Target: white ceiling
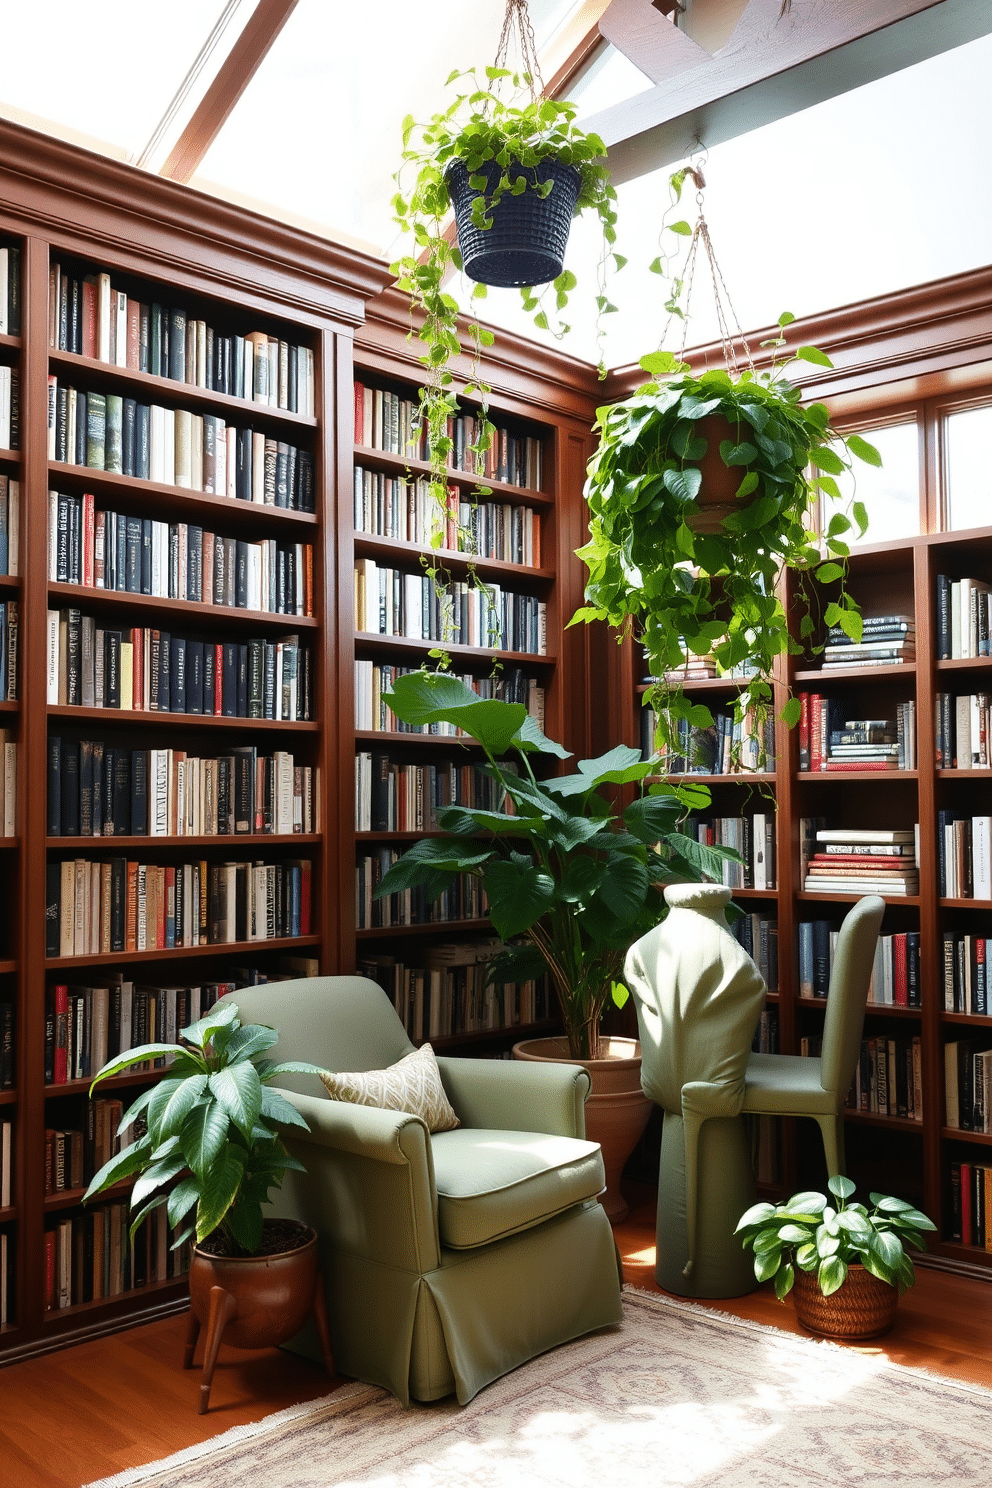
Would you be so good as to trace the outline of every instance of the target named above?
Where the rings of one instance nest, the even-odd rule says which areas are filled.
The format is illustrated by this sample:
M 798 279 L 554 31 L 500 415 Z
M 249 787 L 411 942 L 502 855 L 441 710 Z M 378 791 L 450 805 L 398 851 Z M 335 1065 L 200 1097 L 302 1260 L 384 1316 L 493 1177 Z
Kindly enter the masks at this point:
M 731 296 L 744 327 L 767 325 L 785 308 L 801 316 L 992 262 L 992 115 L 987 98 L 992 69 L 992 38 L 987 37 L 713 148 L 707 163 L 707 216 Z M 452 69 L 492 61 L 502 20 L 504 0 L 378 0 L 360 7 L 344 0 L 301 0 L 207 155 L 191 184 L 250 204 L 390 257 L 399 247 L 388 204 L 400 151 L 400 121 L 407 112 L 423 118 L 444 103 L 444 79 Z M 222 32 L 148 164 L 157 168 L 254 8 L 251 0 L 75 0 L 47 0 L 30 8 L 20 0 L 0 0 L 0 112 L 136 162 L 211 32 Z M 603 352 L 609 365 L 625 364 L 656 344 L 661 331 L 661 285 L 648 272 L 667 195 L 667 168 L 620 187 L 620 248 L 631 261 L 611 290 L 621 313 L 611 317 Z M 584 115 L 642 91 L 648 80 L 610 48 L 571 90 Z M 543 53 L 580 6 L 579 0 L 530 0 L 535 32 Z M 490 291 L 484 313 L 491 322 L 544 339 L 519 312 L 515 291 Z M 573 231 L 568 263 L 585 283 L 593 276 L 599 248 L 580 222 Z M 591 317 L 577 314 L 562 348 L 589 361 L 597 357 Z M 696 291 L 690 341 L 710 340 L 715 328 L 709 298 Z

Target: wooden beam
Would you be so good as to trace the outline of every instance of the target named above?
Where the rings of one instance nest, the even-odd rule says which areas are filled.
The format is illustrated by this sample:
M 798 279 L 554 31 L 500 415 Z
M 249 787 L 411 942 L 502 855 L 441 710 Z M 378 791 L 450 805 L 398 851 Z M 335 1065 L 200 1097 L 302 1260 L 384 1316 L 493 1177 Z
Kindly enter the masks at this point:
M 580 121 L 607 141 L 612 176 L 616 185 L 683 158 L 697 135 L 709 147 L 992 32 L 992 7 L 987 0 L 795 0 L 784 15 L 781 0 L 752 0 L 722 50 L 668 76 L 663 84 Z M 679 37 L 691 48 L 696 45 L 654 11 L 649 0 L 642 0 L 662 38 Z
M 161 175 L 186 184 L 191 178 L 297 5 L 298 0 L 260 0 L 257 6 L 160 170 Z

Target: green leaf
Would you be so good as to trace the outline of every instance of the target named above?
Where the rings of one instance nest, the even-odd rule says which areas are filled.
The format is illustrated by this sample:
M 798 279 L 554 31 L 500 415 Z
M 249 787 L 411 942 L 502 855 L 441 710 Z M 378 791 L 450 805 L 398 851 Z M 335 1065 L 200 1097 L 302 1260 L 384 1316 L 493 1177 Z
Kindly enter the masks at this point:
M 158 1143 L 179 1133 L 192 1107 L 200 1100 L 207 1085 L 207 1076 L 202 1073 L 177 1079 L 162 1079 L 153 1092 L 147 1108 L 146 1117 L 148 1128 L 153 1140 Z
M 845 1200 L 851 1197 L 856 1192 L 856 1185 L 848 1178 L 838 1175 L 833 1175 L 828 1180 L 828 1190 L 837 1198 Z
M 903 1214 L 915 1212 L 912 1204 L 894 1197 L 885 1196 L 872 1192 L 870 1196 L 872 1202 L 883 1214 Z
M 486 846 L 474 848 L 453 838 L 426 838 L 416 843 L 384 875 L 375 891 L 377 898 L 437 881 L 433 877 L 439 872 L 453 874 L 479 868 L 492 858 L 493 848 Z
M 204 1175 L 215 1161 L 227 1138 L 230 1124 L 226 1111 L 214 1100 L 204 1100 L 193 1108 L 185 1122 L 179 1138 L 182 1150 L 193 1173 L 202 1181 Z
M 136 1180 L 131 1193 L 131 1208 L 136 1209 L 161 1186 L 170 1181 L 186 1169 L 186 1159 L 180 1154 L 150 1164 Z
M 512 746 L 526 753 L 537 752 L 553 755 L 562 759 L 571 758 L 571 753 L 558 743 L 546 737 L 535 719 L 529 713 L 512 739 Z
M 177 1044 L 156 1043 L 145 1045 L 135 1048 L 105 1064 L 92 1080 L 89 1091 L 91 1095 L 97 1084 L 103 1079 L 126 1070 L 137 1064 L 163 1057 L 175 1055 L 177 1051 Z
M 677 796 L 660 794 L 637 798 L 624 810 L 623 819 L 628 830 L 641 841 L 649 845 L 658 841 L 663 835 L 674 830 L 682 813 L 682 807 Z
M 555 884 L 553 878 L 528 862 L 501 861 L 490 864 L 486 871 L 484 881 L 491 920 L 500 938 L 506 940 L 527 930 L 553 906 L 555 895 Z
M 670 469 L 663 472 L 663 480 L 665 487 L 671 495 L 681 502 L 687 502 L 694 501 L 699 491 L 702 481 L 701 472 L 696 468 L 691 466 L 684 469 Z
M 846 443 L 850 452 L 867 464 L 880 468 L 882 464 L 881 455 L 877 449 L 857 434 L 851 434 L 846 437 Z
M 248 1061 L 217 1070 L 209 1076 L 209 1084 L 211 1093 L 233 1122 L 249 1141 L 261 1109 L 262 1088 L 258 1073 Z
M 826 1297 L 837 1291 L 843 1284 L 847 1277 L 847 1264 L 838 1257 L 832 1256 L 821 1264 L 819 1271 L 819 1278 L 822 1295 Z
M 785 705 L 780 716 L 786 727 L 790 729 L 796 726 L 800 720 L 801 714 L 801 700 L 797 697 L 791 697 Z
M 828 356 L 817 348 L 810 346 L 805 346 L 797 349 L 793 354 L 795 358 L 804 360 L 814 364 L 830 368 L 833 364 Z
M 642 911 L 649 888 L 649 877 L 645 865 L 634 858 L 616 853 L 610 861 L 608 871 L 599 890 L 599 895 L 619 921 L 626 923 L 634 921 Z
M 83 1203 L 87 1202 L 101 1192 L 141 1170 L 150 1161 L 152 1148 L 149 1138 L 145 1136 L 109 1159 L 98 1171 L 91 1181 L 84 1196 Z
M 274 1028 L 256 1024 L 247 1024 L 235 1031 L 225 1047 L 225 1060 L 229 1063 L 248 1058 L 272 1048 L 278 1041 L 278 1034 Z
M 199 1183 L 191 1174 L 175 1185 L 168 1197 L 167 1217 L 170 1227 L 174 1228 L 178 1226 L 198 1200 L 200 1189 Z
M 774 1206 L 766 1202 L 760 1202 L 747 1210 L 738 1222 L 735 1233 L 739 1233 L 744 1229 L 759 1223 L 772 1216 L 775 1212 Z
M 300 1128 L 306 1131 L 310 1129 L 307 1123 L 294 1105 L 276 1090 L 263 1085 L 261 1092 L 260 1116 L 266 1120 Z
M 821 445 L 809 449 L 809 460 L 811 464 L 834 475 L 842 474 L 846 467 L 836 451 L 829 445 Z
M 782 1258 L 780 1248 L 759 1254 L 756 1250 L 754 1265 L 754 1272 L 758 1282 L 763 1282 L 769 1279 L 778 1272 Z
M 778 1271 L 775 1277 L 774 1285 L 775 1295 L 782 1302 L 793 1288 L 795 1277 L 795 1270 L 792 1263 L 788 1263 Z
M 216 1164 L 211 1166 L 201 1179 L 202 1189 L 197 1212 L 196 1233 L 198 1241 L 202 1241 L 217 1228 L 224 1218 L 236 1196 L 244 1174 L 244 1168 L 235 1148 L 230 1148 Z
M 834 582 L 844 577 L 844 570 L 841 565 L 831 562 L 827 562 L 820 565 L 816 572 L 816 577 L 819 582 L 824 583 Z
M 185 1042 L 196 1046 L 202 1050 L 218 1032 L 232 1027 L 239 1019 L 239 1009 L 235 1003 L 215 1005 L 203 1018 L 180 1031 L 180 1038 Z

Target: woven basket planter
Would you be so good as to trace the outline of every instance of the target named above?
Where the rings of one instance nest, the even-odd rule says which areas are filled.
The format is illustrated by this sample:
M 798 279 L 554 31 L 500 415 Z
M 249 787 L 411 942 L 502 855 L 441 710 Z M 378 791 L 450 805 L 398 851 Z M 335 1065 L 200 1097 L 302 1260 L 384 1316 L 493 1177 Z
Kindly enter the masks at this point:
M 582 179 L 578 168 L 549 159 L 534 167 L 509 166 L 509 175 L 523 173 L 532 184 L 554 181 L 554 188 L 544 199 L 530 187 L 518 196 L 505 194 L 491 212 L 493 226 L 481 230 L 472 223 L 471 207 L 478 194 L 469 186 L 469 174 L 463 162 L 456 160 L 447 168 L 446 179 L 455 213 L 459 247 L 465 272 L 472 280 L 496 287 L 523 287 L 545 284 L 560 275 L 573 214 Z M 487 179 L 487 195 L 494 190 L 504 169 L 495 161 L 487 161 L 474 173 Z
M 893 1323 L 898 1299 L 897 1288 L 877 1278 L 858 1264 L 851 1264 L 844 1285 L 828 1297 L 823 1296 L 817 1276 L 797 1269 L 793 1291 L 796 1315 L 805 1328 L 823 1337 L 847 1340 L 873 1338 L 887 1331 Z

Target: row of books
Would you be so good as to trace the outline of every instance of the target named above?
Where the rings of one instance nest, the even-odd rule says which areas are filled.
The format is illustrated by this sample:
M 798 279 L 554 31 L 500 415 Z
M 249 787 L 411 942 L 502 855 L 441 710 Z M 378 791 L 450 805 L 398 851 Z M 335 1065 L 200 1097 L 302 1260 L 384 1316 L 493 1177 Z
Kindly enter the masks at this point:
M 441 589 L 427 573 L 409 573 L 378 565 L 373 559 L 361 558 L 355 561 L 355 625 L 357 631 L 413 639 L 427 639 L 471 646 L 540 654 L 546 654 L 547 604 L 533 596 L 510 592 L 495 584 L 454 581 Z
M 489 449 L 479 458 L 472 449 L 480 437 L 479 421 L 467 411 L 449 418 L 447 428 L 452 447 L 447 463 L 453 468 L 533 490 L 540 490 L 542 483 L 542 446 L 539 439 L 515 433 L 497 423 Z M 418 422 L 419 402 L 399 394 L 356 381 L 354 387 L 354 435 L 356 444 L 411 458 L 428 459 L 427 423 Z
M 309 935 L 311 919 L 311 865 L 309 860 L 284 860 L 278 863 L 237 862 L 154 865 L 117 857 L 104 861 L 81 859 L 48 862 L 46 882 L 46 955 L 50 958 L 178 948 Z
M 82 274 L 73 267 L 52 261 L 49 272 L 49 345 L 58 350 L 81 355 L 136 372 L 149 373 L 259 404 L 314 416 L 314 364 L 312 351 L 258 330 L 243 336 L 226 334 L 183 309 L 142 301 L 113 286 L 109 272 Z
M 935 744 L 935 762 L 938 768 L 992 768 L 992 694 L 986 693 L 953 695 L 939 692 L 934 694 Z
M 985 1165 L 953 1161 L 949 1165 L 950 1193 L 950 1239 L 992 1252 L 992 1164 Z
M 0 701 L 15 701 L 18 695 L 18 661 L 19 639 L 19 602 L 15 600 L 8 600 L 0 603 Z
M 835 772 L 902 770 L 916 768 L 915 702 L 911 700 L 898 704 L 893 717 L 867 718 L 855 716 L 860 701 L 800 692 L 799 765 L 800 771 Z
M 816 829 L 815 838 L 818 850 L 808 857 L 803 884 L 805 892 L 822 893 L 865 894 L 875 893 L 890 896 L 916 896 L 919 892 L 919 871 L 916 865 L 915 831 L 911 829 L 861 829 L 840 827 Z
M 311 544 L 294 543 L 280 544 L 274 538 L 247 542 L 217 534 L 192 524 L 163 522 L 95 508 L 93 495 L 74 496 L 49 490 L 48 576 L 51 581 L 122 592 L 277 613 L 311 615 L 313 611 L 313 552 Z
M 852 1091 L 847 1104 L 857 1110 L 918 1121 L 923 1120 L 922 1063 L 922 1046 L 920 1036 L 874 1037 L 862 1040 Z
M 922 1006 L 920 962 L 920 936 L 918 930 L 878 936 L 868 997 L 869 1003 L 882 1006 L 900 1006 L 916 1008 Z M 801 998 L 826 999 L 840 926 L 831 920 L 800 921 L 797 926 L 799 993 Z
M 831 626 L 828 631 L 821 659 L 821 668 L 826 671 L 838 668 L 864 668 L 915 662 L 915 621 L 909 613 L 896 613 L 882 616 L 864 616 L 861 641 L 853 642 L 839 625 Z
M 778 992 L 778 932 L 777 919 L 773 916 L 758 912 L 742 912 L 731 923 L 731 929 L 743 948 L 754 960 L 769 992 Z
M 420 886 L 377 898 L 375 892 L 386 873 L 402 856 L 402 851 L 388 846 L 360 851 L 356 860 L 356 923 L 358 929 L 427 924 L 443 924 L 449 921 L 482 920 L 488 913 L 486 899 L 480 880 L 467 874 L 457 875 L 441 896 L 431 896 Z
M 48 378 L 48 459 L 213 495 L 301 512 L 315 512 L 314 456 L 308 451 L 255 430 L 227 425 L 220 416 L 145 404 L 119 394 L 80 390 L 60 384 L 55 373 Z
M 749 710 L 743 720 L 737 720 L 732 712 L 715 713 L 713 724 L 705 727 L 690 724 L 685 718 L 671 719 L 671 726 L 676 736 L 671 744 L 663 742 L 656 752 L 657 716 L 653 707 L 644 706 L 641 713 L 641 746 L 643 759 L 651 759 L 657 753 L 666 773 L 721 775 L 748 773 L 774 767 L 775 731 L 774 717 L 768 717 L 760 725 L 753 710 Z
M 988 1017 L 991 1008 L 988 967 L 989 963 L 990 942 L 986 937 L 954 930 L 945 930 L 942 934 L 942 975 L 943 1007 L 945 1011 Z
M 494 984 L 487 981 L 490 961 L 504 948 L 498 940 L 488 939 L 472 943 L 451 943 L 425 951 L 422 965 L 411 965 L 388 955 L 362 956 L 357 965 L 358 973 L 377 981 L 391 999 L 412 1041 L 529 1025 L 547 1018 L 552 1013 L 551 998 L 546 977 L 521 983 Z
M 775 839 L 776 819 L 774 809 L 749 816 L 703 818 L 693 816 L 688 819 L 682 829 L 701 843 L 734 849 L 744 861 L 740 864 L 729 862 L 723 864 L 723 883 L 732 888 L 774 889 L 776 885 L 776 848 Z
M 286 750 L 260 755 L 256 746 L 240 746 L 219 757 L 198 757 L 173 749 L 129 750 L 98 740 L 79 740 L 49 734 L 47 773 L 47 834 L 51 837 L 178 836 L 307 833 L 319 830 L 319 767 L 300 766 Z
M 20 336 L 21 332 L 21 278 L 20 274 L 21 250 L 19 245 L 8 243 L 0 243 L 0 335 Z
M 0 727 L 0 837 L 14 837 L 17 833 L 17 782 L 18 746 L 13 736 L 13 730 Z
M 20 492 L 20 485 L 19 481 L 0 472 L 0 574 L 17 576 L 19 572 Z
M 951 579 L 948 575 L 938 574 L 936 578 L 936 654 L 938 660 L 975 658 L 992 654 L 992 643 L 990 639 L 990 584 L 976 578 Z
M 311 717 L 310 651 L 295 634 L 268 640 L 210 642 L 176 635 L 156 628 L 103 629 L 94 618 L 74 608 L 48 611 L 47 700 L 52 705 L 297 721 Z
M 150 1042 L 175 1042 L 181 1029 L 198 1020 L 225 994 L 240 985 L 235 975 L 217 982 L 183 987 L 138 986 L 114 972 L 101 985 L 50 984 L 45 991 L 44 1077 L 46 1085 L 60 1086 L 72 1080 L 90 1079 L 111 1059 Z M 166 1059 L 159 1058 L 154 1067 L 165 1067 Z M 152 1069 L 148 1062 L 134 1068 Z
M 946 1127 L 986 1134 L 992 1133 L 992 1050 L 974 1039 L 948 1040 L 944 1046 L 945 1117 Z
M 525 506 L 481 500 L 465 500 L 457 487 L 449 486 L 445 514 L 440 513 L 426 478 L 410 479 L 356 466 L 354 473 L 354 522 L 356 532 L 428 546 L 439 536 L 441 549 L 540 568 L 541 554 L 540 513 Z
M 44 1232 L 45 1311 L 60 1310 L 112 1297 L 146 1285 L 183 1276 L 189 1270 L 190 1246 L 188 1242 L 173 1252 L 165 1206 L 152 1211 L 131 1242 L 128 1238 L 129 1215 L 127 1201 L 118 1201 L 63 1218 Z
M 452 804 L 482 810 L 499 810 L 502 790 L 481 766 L 447 762 L 420 765 L 397 762 L 381 751 L 359 751 L 355 761 L 355 818 L 357 831 L 413 831 L 437 828 L 437 813 Z
M 86 1187 L 100 1168 L 121 1149 L 117 1131 L 123 1112 L 122 1102 L 118 1098 L 87 1100 L 83 1107 L 85 1129 L 46 1128 L 44 1153 L 45 1173 L 44 1189 L 46 1196 Z
M 960 817 L 950 810 L 938 810 L 937 818 L 938 871 L 941 897 L 992 900 L 992 816 Z
M 355 728 L 361 731 L 396 733 L 426 734 L 449 737 L 462 736 L 462 731 L 445 722 L 415 725 L 400 721 L 382 700 L 389 693 L 396 678 L 416 669 L 406 667 L 387 665 L 363 659 L 355 659 Z M 478 677 L 471 674 L 458 674 L 458 680 L 471 687 L 482 697 L 522 704 L 543 728 L 545 704 L 545 690 L 536 679 L 515 666 L 506 666 L 494 677 Z
M 751 1046 L 753 1052 L 764 1054 L 777 1054 L 780 1050 L 780 1043 L 778 1010 L 774 1008 L 764 1008 L 760 1015 Z
M 18 368 L 0 362 L 0 449 L 16 450 L 20 448 L 20 400 L 19 396 L 20 382 Z
M 14 1085 L 15 1052 L 14 1045 L 14 1006 L 11 1001 L 0 1002 L 0 1090 L 12 1089 Z

